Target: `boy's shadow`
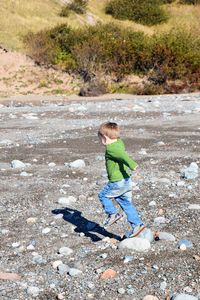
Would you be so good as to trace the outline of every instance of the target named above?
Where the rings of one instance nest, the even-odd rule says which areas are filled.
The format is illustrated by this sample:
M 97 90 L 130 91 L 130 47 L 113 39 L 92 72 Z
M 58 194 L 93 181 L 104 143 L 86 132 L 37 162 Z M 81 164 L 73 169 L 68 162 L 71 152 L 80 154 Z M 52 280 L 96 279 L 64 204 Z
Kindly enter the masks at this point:
M 97 235 L 93 233 L 95 232 L 109 238 L 114 238 L 117 240 L 121 240 L 121 237 L 117 235 L 113 234 L 109 232 L 104 228 L 99 225 L 98 223 L 94 222 L 91 221 L 82 216 L 80 211 L 66 207 L 67 208 L 60 209 L 56 209 L 52 210 L 53 215 L 54 214 L 63 214 L 63 219 L 68 222 L 69 222 L 75 226 L 76 226 L 75 230 L 74 231 L 79 233 L 84 232 L 85 236 L 90 238 L 94 243 L 103 239 Z

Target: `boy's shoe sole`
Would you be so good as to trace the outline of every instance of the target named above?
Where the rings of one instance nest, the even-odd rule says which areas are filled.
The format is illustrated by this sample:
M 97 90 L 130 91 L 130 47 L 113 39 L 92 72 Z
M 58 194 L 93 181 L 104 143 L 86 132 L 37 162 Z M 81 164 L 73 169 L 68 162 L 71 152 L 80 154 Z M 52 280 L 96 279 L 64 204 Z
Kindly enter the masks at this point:
M 136 230 L 132 235 L 131 233 L 130 238 L 137 237 L 146 227 L 147 226 L 143 225 L 139 227 L 138 230 Z
M 108 224 L 104 225 L 105 228 L 110 226 L 117 222 L 117 221 L 123 217 L 123 215 L 121 214 L 117 214 L 114 219 L 110 222 Z

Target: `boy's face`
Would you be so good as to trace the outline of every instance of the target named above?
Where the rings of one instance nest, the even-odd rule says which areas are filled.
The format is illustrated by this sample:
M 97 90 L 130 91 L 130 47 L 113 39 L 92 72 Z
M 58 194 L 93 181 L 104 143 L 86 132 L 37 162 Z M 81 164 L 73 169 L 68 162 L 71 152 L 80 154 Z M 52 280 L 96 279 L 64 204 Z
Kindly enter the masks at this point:
M 102 144 L 105 145 L 105 146 L 110 144 L 117 140 L 118 139 L 110 139 L 108 136 L 104 135 L 99 135 L 99 138 Z

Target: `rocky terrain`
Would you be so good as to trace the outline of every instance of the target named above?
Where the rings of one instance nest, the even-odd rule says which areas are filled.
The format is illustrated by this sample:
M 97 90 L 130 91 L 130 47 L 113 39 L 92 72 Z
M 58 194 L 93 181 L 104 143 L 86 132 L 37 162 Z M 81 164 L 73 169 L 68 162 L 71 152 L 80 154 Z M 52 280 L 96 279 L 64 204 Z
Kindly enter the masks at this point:
M 0 188 L 1 192 L 0 209 L 0 257 L 0 296 L 1 300 L 34 299 L 119 299 L 142 300 L 155 299 L 196 300 L 200 298 L 200 245 L 199 241 L 200 215 L 199 187 L 200 139 L 200 94 L 138 97 L 130 96 L 101 101 L 84 99 L 76 101 L 66 101 L 66 97 L 36 97 L 1 99 L 0 110 Z M 125 218 L 106 230 L 102 226 L 105 217 L 98 199 L 98 193 L 106 180 L 104 161 L 104 148 L 98 143 L 97 132 L 100 123 L 112 119 L 121 125 L 123 138 L 129 153 L 139 163 L 141 170 L 139 175 L 134 175 L 133 200 L 148 228 L 143 234 L 136 238 L 119 241 L 129 227 Z

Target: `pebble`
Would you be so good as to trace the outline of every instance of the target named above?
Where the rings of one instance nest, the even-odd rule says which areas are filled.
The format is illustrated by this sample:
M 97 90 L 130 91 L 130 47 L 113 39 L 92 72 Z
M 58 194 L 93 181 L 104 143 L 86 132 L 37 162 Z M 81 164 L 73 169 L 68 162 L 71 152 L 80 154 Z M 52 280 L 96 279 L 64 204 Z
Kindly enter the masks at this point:
M 176 183 L 177 187 L 183 187 L 185 184 L 185 182 L 183 181 L 179 181 Z
M 45 261 L 41 255 L 34 255 L 33 259 L 32 260 L 33 263 L 36 264 L 45 264 L 46 263 L 46 259 Z
M 162 178 L 158 179 L 158 182 L 162 184 L 169 185 L 171 185 L 171 181 L 167 178 Z
M 74 277 L 78 276 L 83 272 L 81 270 L 74 268 L 70 268 L 68 272 L 68 274 L 72 277 Z
M 12 243 L 12 247 L 14 248 L 18 248 L 20 245 L 20 243 L 18 242 L 14 242 L 16 243 Z
M 198 204 L 190 204 L 188 207 L 188 209 L 195 210 L 199 210 L 200 209 L 200 205 Z
M 118 291 L 118 293 L 123 295 L 124 293 L 125 295 L 125 289 L 124 288 L 120 288 L 116 291 Z
M 117 272 L 115 270 L 111 269 L 108 269 L 104 271 L 100 276 L 101 281 L 102 280 L 105 280 L 116 277 L 117 276 Z
M 125 264 L 133 261 L 134 257 L 129 255 L 125 255 L 124 260 L 124 262 Z
M 21 161 L 17 160 L 13 160 L 11 163 L 11 166 L 13 169 L 24 168 L 27 166 Z
M 157 224 L 162 224 L 166 223 L 166 218 L 164 217 L 157 217 L 154 219 L 154 223 Z
M 160 240 L 175 241 L 175 237 L 170 233 L 164 232 L 160 232 L 159 234 L 159 238 Z
M 179 294 L 177 295 L 172 297 L 172 300 L 198 300 L 198 298 L 194 296 L 187 294 L 181 293 L 183 294 Z
M 131 250 L 140 252 L 149 250 L 151 247 L 150 242 L 146 239 L 141 238 L 137 237 L 133 238 L 129 238 L 125 239 L 121 242 L 118 244 L 118 248 L 121 249 L 129 249 Z
M 186 250 L 188 248 L 192 248 L 193 247 L 193 243 L 189 240 L 183 239 L 184 240 L 180 240 L 178 243 L 178 247 L 182 250 Z
M 149 206 L 151 207 L 156 206 L 156 201 L 152 200 L 154 201 L 149 202 Z
M 89 283 L 87 285 L 89 289 L 93 290 L 95 288 L 95 284 L 91 282 L 87 282 Z
M 100 256 L 101 258 L 106 259 L 108 255 L 107 253 L 102 253 Z
M 37 219 L 36 217 L 31 217 L 27 219 L 26 222 L 26 223 L 30 225 L 31 224 L 32 224 L 36 223 Z
M 62 264 L 62 261 L 61 260 L 57 260 L 57 261 L 52 262 L 52 265 L 54 269 L 57 269 L 60 264 Z
M 151 295 L 146 295 L 143 299 L 144 300 L 158 300 L 160 299 L 155 296 Z
M 52 162 L 47 165 L 50 167 L 55 167 L 57 165 L 53 162 Z
M 181 171 L 181 176 L 186 179 L 194 179 L 198 177 L 198 165 L 194 162 L 192 162 L 189 167 L 183 168 Z
M 73 250 L 71 248 L 65 247 L 61 247 L 58 252 L 60 253 L 58 254 L 63 254 L 61 255 L 67 256 L 73 253 Z
M 70 196 L 66 197 L 61 197 L 58 199 L 58 203 L 64 206 L 67 205 L 69 205 L 76 202 L 78 200 L 73 196 Z
M 162 283 L 161 281 L 160 288 L 163 292 L 165 290 L 167 286 L 167 282 L 165 281 L 163 281 Z
M 51 230 L 52 229 L 47 227 L 43 229 L 42 232 L 44 234 L 48 234 Z
M 40 289 L 39 288 L 34 286 L 31 286 L 27 288 L 27 293 L 33 297 L 37 297 L 39 295 L 40 291 Z
M 62 263 L 60 264 L 59 264 L 57 268 L 60 275 L 67 274 L 68 273 L 70 269 L 68 265 Z
M 79 168 L 84 168 L 86 165 L 84 160 L 80 159 L 74 161 L 70 163 L 69 162 L 69 166 L 72 168 L 76 168 L 74 169 Z

